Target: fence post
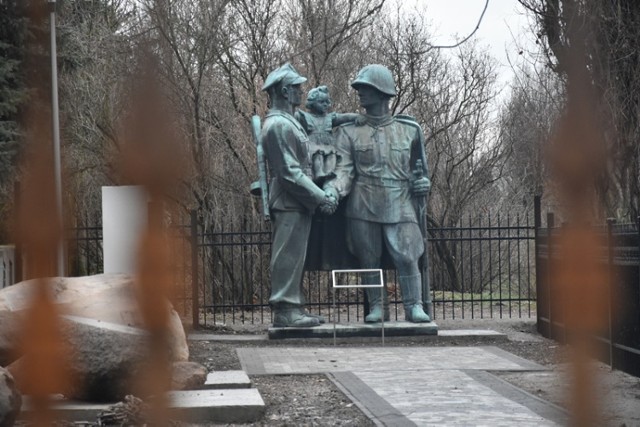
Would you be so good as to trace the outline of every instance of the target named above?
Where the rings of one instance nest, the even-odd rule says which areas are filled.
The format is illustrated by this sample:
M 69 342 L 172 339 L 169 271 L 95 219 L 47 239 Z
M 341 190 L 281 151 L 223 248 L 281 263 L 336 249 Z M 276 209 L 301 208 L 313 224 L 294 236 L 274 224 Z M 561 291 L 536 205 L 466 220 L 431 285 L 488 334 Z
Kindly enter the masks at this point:
M 608 267 L 607 271 L 608 281 L 607 279 L 608 291 L 607 300 L 608 306 L 608 318 L 609 348 L 609 356 L 610 366 L 613 371 L 614 368 L 614 359 L 613 355 L 614 341 L 612 320 L 613 310 L 612 289 L 614 285 L 613 274 L 614 269 L 613 264 L 613 226 L 616 222 L 616 218 L 607 218 L 607 234 L 608 256 L 607 263 Z
M 14 183 L 14 224 L 15 246 L 14 264 L 15 278 L 15 282 L 18 283 L 23 280 L 23 264 L 22 266 L 23 257 L 21 239 L 21 224 L 20 217 L 21 213 L 20 204 L 21 199 L 20 194 L 21 190 L 19 180 Z
M 539 296 L 543 294 L 542 283 L 542 278 L 541 278 L 539 265 L 541 261 L 539 254 L 539 231 L 542 225 L 541 210 L 541 196 L 537 194 L 534 198 L 534 252 L 535 262 L 536 284 L 536 295 Z M 544 335 L 542 331 L 543 323 L 540 321 L 541 317 L 541 304 L 536 304 L 537 328 L 538 333 Z
M 192 272 L 191 276 L 192 302 L 192 327 L 195 329 L 199 327 L 199 312 L 198 289 L 199 282 L 198 277 L 198 244 L 197 240 L 198 236 L 197 218 L 197 214 L 196 210 L 190 210 L 190 234 L 191 252 Z
M 552 307 L 552 297 L 553 275 L 552 271 L 553 263 L 553 245 L 554 241 L 553 236 L 553 229 L 555 225 L 555 218 L 553 212 L 548 212 L 546 221 L 548 234 L 547 240 L 548 254 L 547 275 L 546 298 L 548 314 L 548 337 L 554 339 Z

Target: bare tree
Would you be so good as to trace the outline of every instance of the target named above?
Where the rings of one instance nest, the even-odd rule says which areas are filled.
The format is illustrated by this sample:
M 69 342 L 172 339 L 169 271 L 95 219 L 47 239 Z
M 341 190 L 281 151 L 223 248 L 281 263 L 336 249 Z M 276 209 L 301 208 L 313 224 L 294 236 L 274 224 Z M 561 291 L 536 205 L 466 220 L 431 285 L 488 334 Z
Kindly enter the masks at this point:
M 512 204 L 516 201 L 521 201 L 523 206 L 530 205 L 535 195 L 553 197 L 546 190 L 551 186 L 547 160 L 545 158 L 548 147 L 547 144 L 555 127 L 555 123 L 560 116 L 565 100 L 563 83 L 551 70 L 538 66 L 538 68 L 528 67 L 522 70 L 512 84 L 510 97 L 500 114 L 500 134 L 499 143 L 510 151 L 501 184 L 503 186 L 502 205 Z
M 100 216 L 100 188 L 104 185 L 122 184 L 118 171 L 118 160 L 122 142 L 118 130 L 118 124 L 127 108 L 126 85 L 127 78 L 132 74 L 132 57 L 134 36 L 128 30 L 135 20 L 135 9 L 125 1 L 105 2 L 65 2 L 60 11 L 59 33 L 62 40 L 60 56 L 60 92 L 63 138 L 63 150 L 67 187 L 72 191 L 65 192 L 67 199 L 69 217 L 75 219 L 71 224 L 83 224 L 88 219 L 93 221 Z
M 640 3 L 630 0 L 612 2 L 604 0 L 585 1 L 571 0 L 519 0 L 537 19 L 539 35 L 550 68 L 564 79 L 570 71 L 583 76 L 599 99 L 599 117 L 605 130 L 601 139 L 606 145 L 608 164 L 605 172 L 596 177 L 594 185 L 598 195 L 600 212 L 599 216 L 615 216 L 635 219 L 640 212 L 640 153 L 637 142 L 639 135 L 640 84 L 637 78 L 637 70 L 640 63 L 640 54 L 636 48 L 640 38 L 640 28 L 637 23 L 640 18 Z
M 311 85 L 316 86 L 334 79 L 337 74 L 342 74 L 353 61 L 343 61 L 356 46 L 352 42 L 358 37 L 364 36 L 371 24 L 380 20 L 380 14 L 386 0 L 368 0 L 364 1 L 352 0 L 297 0 L 290 3 L 287 16 L 292 24 L 289 28 L 287 39 L 291 40 L 292 54 L 302 65 L 309 76 Z

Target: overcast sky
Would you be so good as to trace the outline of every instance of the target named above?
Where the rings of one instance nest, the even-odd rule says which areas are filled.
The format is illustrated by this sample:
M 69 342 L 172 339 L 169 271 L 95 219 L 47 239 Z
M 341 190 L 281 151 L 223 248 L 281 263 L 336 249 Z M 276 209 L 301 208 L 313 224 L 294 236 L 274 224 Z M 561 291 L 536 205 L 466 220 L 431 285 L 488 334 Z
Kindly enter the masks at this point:
M 488 6 L 479 28 L 475 35 L 480 45 L 485 45 L 500 64 L 500 84 L 507 84 L 513 75 L 509 65 L 508 58 L 517 63 L 519 59 L 519 46 L 525 44 L 532 45 L 532 37 L 529 28 L 530 24 L 524 10 L 517 0 L 489 0 Z M 414 0 L 421 8 L 426 7 L 428 20 L 432 23 L 432 33 L 435 37 L 434 42 L 439 45 L 451 45 L 470 34 L 476 26 L 484 8 L 486 0 Z

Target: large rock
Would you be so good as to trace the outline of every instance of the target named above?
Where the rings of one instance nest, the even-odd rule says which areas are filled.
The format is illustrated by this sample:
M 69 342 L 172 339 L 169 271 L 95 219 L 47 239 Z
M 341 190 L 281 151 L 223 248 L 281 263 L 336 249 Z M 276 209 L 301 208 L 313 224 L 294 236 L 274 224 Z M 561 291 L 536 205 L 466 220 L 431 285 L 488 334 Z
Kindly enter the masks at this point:
M 135 283 L 132 276 L 123 274 L 103 274 L 76 278 L 52 278 L 48 280 L 52 296 L 66 314 L 98 320 L 125 326 L 138 327 L 143 326 L 135 296 Z M 32 292 L 37 283 L 36 280 L 28 280 L 0 290 L 0 316 L 5 312 L 17 312 L 26 309 L 30 303 Z M 179 317 L 167 300 L 166 308 L 169 319 L 168 329 L 172 361 L 188 361 L 189 353 L 185 332 Z M 9 327 L 0 322 L 0 338 L 5 335 L 13 335 Z M 2 351 L 0 347 L 0 356 Z
M 90 319 L 70 316 L 64 316 L 63 321 L 63 335 L 66 345 L 73 349 L 68 360 L 70 366 L 60 367 L 70 374 L 72 381 L 71 390 L 56 390 L 69 398 L 93 402 L 109 402 L 121 400 L 133 391 L 134 382 L 149 359 L 149 335 L 141 329 Z M 25 369 L 30 369 L 26 365 L 27 355 L 12 364 L 7 368 L 13 375 L 19 388 L 23 387 Z
M 61 304 L 83 299 L 95 293 L 111 288 L 129 287 L 133 285 L 133 280 L 132 276 L 123 274 L 103 274 L 99 275 L 72 278 L 60 277 L 48 278 L 47 281 L 56 302 Z M 0 290 L 0 311 L 20 311 L 25 309 L 29 306 L 34 285 L 38 282 L 38 278 L 18 283 Z
M 171 386 L 172 390 L 194 390 L 201 389 L 205 383 L 207 378 L 208 372 L 207 368 L 196 362 L 175 362 L 172 366 L 172 379 Z
M 12 375 L 6 370 L 0 367 L 0 427 L 5 427 L 13 426 L 16 419 L 20 412 L 22 402 L 22 398 L 15 385 Z
M 16 349 L 20 347 L 20 343 L 19 341 L 20 335 L 18 331 L 20 323 L 19 315 L 17 313 L 5 311 L 0 311 L 0 366 L 6 366 L 15 360 L 17 353 Z

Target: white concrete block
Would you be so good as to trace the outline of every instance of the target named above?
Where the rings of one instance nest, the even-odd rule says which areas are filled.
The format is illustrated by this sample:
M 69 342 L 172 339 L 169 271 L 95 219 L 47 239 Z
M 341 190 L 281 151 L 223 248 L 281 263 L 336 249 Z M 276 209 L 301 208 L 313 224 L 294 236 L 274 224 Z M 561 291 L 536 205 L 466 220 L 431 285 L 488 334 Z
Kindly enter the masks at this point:
M 226 389 L 249 388 L 251 387 L 251 382 L 247 374 L 241 370 L 234 370 L 230 371 L 219 371 L 208 374 L 203 389 Z

